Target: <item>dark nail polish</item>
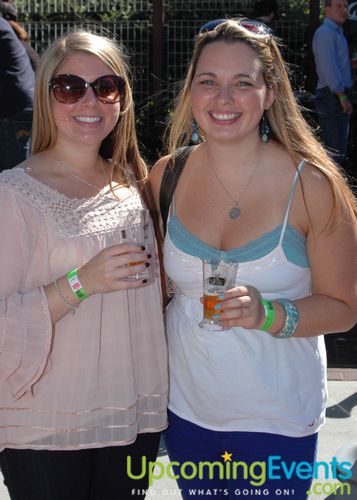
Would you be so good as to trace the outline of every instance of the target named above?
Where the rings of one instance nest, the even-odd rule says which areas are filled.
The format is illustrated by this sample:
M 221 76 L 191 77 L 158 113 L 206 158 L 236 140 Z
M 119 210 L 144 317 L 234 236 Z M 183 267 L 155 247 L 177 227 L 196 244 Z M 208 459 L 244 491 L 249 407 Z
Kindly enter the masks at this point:
M 150 263 L 146 262 L 145 265 L 147 267 L 151 266 L 150 265 Z
M 147 254 L 147 257 L 150 258 L 153 256 L 151 254 Z
M 148 282 L 147 281 L 149 280 L 145 279 L 141 282 L 144 284 Z
M 144 252 L 145 249 L 145 246 L 141 246 L 141 248 Z

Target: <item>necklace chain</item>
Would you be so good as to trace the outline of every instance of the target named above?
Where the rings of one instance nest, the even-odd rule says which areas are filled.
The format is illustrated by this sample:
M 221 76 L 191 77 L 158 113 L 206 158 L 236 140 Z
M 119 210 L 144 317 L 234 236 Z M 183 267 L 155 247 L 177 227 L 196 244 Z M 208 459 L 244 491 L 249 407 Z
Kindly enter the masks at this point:
M 58 158 L 54 161 L 67 170 L 73 177 L 97 191 L 99 191 L 102 189 L 97 186 L 93 184 L 92 184 L 81 177 L 76 173 L 64 162 L 60 159 Z M 99 156 L 104 183 L 104 187 L 106 185 L 107 181 L 104 168 L 102 156 Z
M 262 157 L 263 149 L 262 149 L 255 164 L 252 172 L 241 192 L 238 198 L 234 199 L 218 175 L 214 167 L 211 159 L 209 155 L 207 150 L 208 163 L 216 179 L 223 189 L 227 195 L 234 204 L 234 206 L 229 210 L 228 215 L 232 220 L 236 219 L 240 216 L 241 212 L 239 207 L 239 203 L 242 199 L 249 187 L 254 177 Z

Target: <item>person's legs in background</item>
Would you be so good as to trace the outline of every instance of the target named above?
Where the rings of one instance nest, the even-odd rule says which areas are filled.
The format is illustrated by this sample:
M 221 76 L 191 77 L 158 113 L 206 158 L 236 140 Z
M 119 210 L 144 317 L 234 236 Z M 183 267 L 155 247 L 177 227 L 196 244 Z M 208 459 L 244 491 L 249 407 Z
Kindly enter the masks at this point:
M 30 150 L 30 143 L 32 123 L 32 110 L 24 110 L 11 117 L 0 119 L 0 135 L 1 139 L 0 144 L 0 171 L 7 169 L 12 168 L 23 161 L 29 156 Z
M 319 117 L 321 132 L 321 138 L 325 146 L 332 154 L 335 161 L 341 166 L 343 166 L 347 151 L 349 127 L 349 115 L 343 112 L 337 96 L 330 92 L 328 88 L 316 90 L 315 106 Z

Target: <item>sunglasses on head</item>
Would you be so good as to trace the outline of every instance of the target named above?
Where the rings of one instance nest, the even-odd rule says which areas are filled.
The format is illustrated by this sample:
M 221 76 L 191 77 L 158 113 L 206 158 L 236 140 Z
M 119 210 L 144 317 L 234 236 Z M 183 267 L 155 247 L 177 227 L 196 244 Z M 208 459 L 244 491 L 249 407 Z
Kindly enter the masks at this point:
M 265 37 L 271 35 L 271 29 L 263 23 L 259 21 L 252 20 L 246 19 L 242 19 L 237 21 L 239 25 L 256 35 L 264 36 Z M 212 31 L 218 26 L 222 24 L 229 19 L 216 19 L 218 20 L 213 20 L 206 23 L 200 28 L 199 33 L 204 33 Z
M 115 75 L 105 75 L 98 78 L 94 81 L 90 83 L 76 75 L 66 74 L 60 74 L 50 80 L 49 85 L 56 100 L 61 103 L 72 104 L 81 100 L 84 96 L 88 88 L 91 87 L 97 99 L 102 102 L 108 104 L 118 103 L 124 95 L 125 87 L 125 82 L 122 77 Z

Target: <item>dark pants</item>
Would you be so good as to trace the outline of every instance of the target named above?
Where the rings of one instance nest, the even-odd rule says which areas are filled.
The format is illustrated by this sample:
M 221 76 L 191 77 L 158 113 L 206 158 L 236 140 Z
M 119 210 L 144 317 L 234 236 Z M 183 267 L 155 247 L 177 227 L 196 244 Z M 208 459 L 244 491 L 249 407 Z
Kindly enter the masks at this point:
M 29 156 L 30 150 L 30 139 L 32 124 L 32 110 L 24 110 L 11 117 L 5 118 L 0 118 L 0 171 L 6 169 L 12 168 L 23 161 Z
M 121 500 L 145 496 L 144 490 L 148 489 L 148 476 L 141 479 L 131 479 L 127 474 L 127 455 L 131 456 L 131 471 L 139 476 L 142 469 L 142 455 L 152 462 L 156 459 L 159 443 L 160 433 L 139 434 L 135 443 L 130 445 L 71 451 L 26 450 L 6 449 L 0 454 L 0 463 L 5 482 L 10 494 L 11 500 Z
M 342 166 L 346 156 L 348 143 L 349 123 L 349 115 L 343 112 L 337 94 L 331 93 L 329 89 L 326 87 L 316 91 L 315 107 L 319 117 L 321 132 L 321 138 L 326 148 L 331 152 L 336 163 Z
M 213 497 L 218 500 L 238 499 L 238 497 L 251 498 L 258 496 L 271 499 L 280 498 L 284 489 L 289 497 L 298 500 L 305 500 L 312 481 L 311 477 L 304 478 L 294 473 L 284 475 L 284 467 L 273 469 L 274 474 L 269 474 L 269 467 L 262 465 L 274 459 L 273 466 L 280 467 L 280 463 L 284 462 L 286 469 L 294 471 L 294 465 L 304 462 L 313 467 L 316 452 L 317 434 L 298 438 L 260 432 L 229 432 L 215 431 L 203 428 L 179 417 L 169 411 L 169 428 L 163 433 L 170 461 L 176 463 L 172 467 L 184 500 L 189 500 L 201 490 L 206 492 L 205 498 Z M 216 464 L 210 478 L 209 465 Z M 241 463 L 234 474 L 234 462 Z M 229 455 L 224 459 L 225 451 Z M 195 472 L 200 470 L 201 463 L 201 474 Z

